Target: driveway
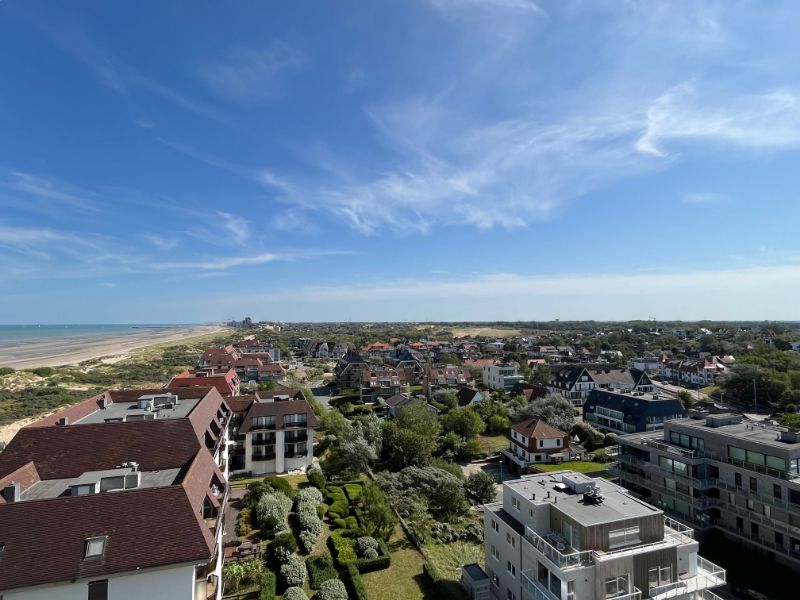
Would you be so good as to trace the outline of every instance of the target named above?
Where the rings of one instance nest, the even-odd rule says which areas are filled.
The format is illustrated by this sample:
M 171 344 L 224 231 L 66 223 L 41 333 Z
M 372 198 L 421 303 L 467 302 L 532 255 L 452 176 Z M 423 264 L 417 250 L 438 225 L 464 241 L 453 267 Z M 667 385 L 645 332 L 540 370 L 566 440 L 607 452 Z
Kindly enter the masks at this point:
M 325 410 L 330 410 L 330 400 L 334 391 L 336 391 L 336 387 L 333 385 L 322 387 L 323 381 L 315 381 L 309 382 L 309 387 L 315 398 L 318 400 Z

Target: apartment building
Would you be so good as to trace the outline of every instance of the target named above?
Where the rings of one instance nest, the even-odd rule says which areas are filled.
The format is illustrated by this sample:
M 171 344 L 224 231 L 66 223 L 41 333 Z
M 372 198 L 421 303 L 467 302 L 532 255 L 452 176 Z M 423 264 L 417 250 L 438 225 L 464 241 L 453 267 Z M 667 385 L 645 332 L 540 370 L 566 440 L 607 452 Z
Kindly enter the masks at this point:
M 361 355 L 353 350 L 348 350 L 337 362 L 335 369 L 335 381 L 337 386 L 340 390 L 349 389 L 358 389 L 361 384 L 361 374 L 363 369 L 368 369 L 368 365 Z
M 509 363 L 492 363 L 483 365 L 483 384 L 486 388 L 493 389 L 498 389 L 510 391 L 517 383 L 523 381 L 523 377 L 519 374 L 518 365 Z
M 677 418 L 685 417 L 685 412 L 680 400 L 655 393 L 649 394 L 642 392 L 620 392 L 595 389 L 588 394 L 583 406 L 583 419 L 601 431 L 609 433 L 623 434 L 658 430 L 663 428 L 666 421 Z
M 636 600 L 643 599 L 720 600 L 710 589 L 725 583 L 725 571 L 698 555 L 698 543 L 693 537 L 693 530 L 665 516 L 663 511 L 637 499 L 620 486 L 603 479 L 593 479 L 569 470 L 525 477 L 503 483 L 502 502 L 486 505 L 484 514 L 486 574 L 490 582 L 488 598 L 496 600 L 597 600 L 601 599 Z M 481 581 L 472 564 L 470 573 L 463 577 L 464 582 Z M 472 589 L 472 596 L 479 599 L 480 589 Z
M 614 368 L 602 365 L 577 365 L 579 366 L 563 367 L 553 372 L 548 387 L 549 391 L 556 393 L 569 400 L 577 407 L 581 407 L 591 391 L 597 389 L 613 390 L 625 392 L 653 392 L 655 388 L 647 373 L 638 369 Z
M 633 493 L 683 521 L 705 529 L 717 529 L 734 541 L 766 555 L 778 562 L 800 572 L 800 434 L 795 430 L 754 423 L 732 414 L 707 415 L 698 412 L 691 417 L 666 422 L 663 431 L 619 437 L 619 463 L 615 469 L 621 483 Z
M 147 597 L 156 600 L 208 600 L 221 598 L 223 516 L 229 492 L 224 471 L 229 411 L 218 391 L 208 387 L 199 396 L 195 390 L 134 390 L 105 392 L 20 430 L 0 455 L 0 596 L 5 600 L 100 600 Z
M 406 378 L 405 371 L 393 369 L 383 369 L 377 370 L 363 369 L 361 375 L 360 396 L 362 403 L 369 404 L 377 402 L 379 398 L 387 399 L 398 394 L 407 394 L 409 390 L 408 380 Z
M 243 416 L 234 436 L 234 451 L 237 456 L 244 456 L 244 471 L 256 475 L 282 473 L 298 470 L 306 471 L 313 464 L 313 430 L 319 427 L 319 422 L 311 407 L 297 390 L 289 391 L 257 392 Z M 241 464 L 241 460 L 237 459 L 237 466 Z
M 234 396 L 239 395 L 240 391 L 241 379 L 234 368 L 224 368 L 219 371 L 212 370 L 208 371 L 199 369 L 187 370 L 173 377 L 165 387 L 169 388 L 200 387 L 213 386 L 224 396 Z
M 431 398 L 437 391 L 455 391 L 462 387 L 470 385 L 471 381 L 471 374 L 469 370 L 465 368 L 449 365 L 445 366 L 433 367 L 426 368 L 423 383 L 423 388 L 428 398 Z

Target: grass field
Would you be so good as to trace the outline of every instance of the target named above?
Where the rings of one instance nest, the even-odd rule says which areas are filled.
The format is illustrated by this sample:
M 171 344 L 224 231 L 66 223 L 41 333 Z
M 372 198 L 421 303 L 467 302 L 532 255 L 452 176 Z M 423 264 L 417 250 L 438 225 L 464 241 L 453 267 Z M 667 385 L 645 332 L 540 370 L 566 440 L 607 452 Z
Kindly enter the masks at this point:
M 489 455 L 497 453 L 500 449 L 508 447 L 509 442 L 508 438 L 504 435 L 491 436 L 479 435 L 477 439 L 483 453 Z
M 398 524 L 389 542 L 389 546 L 392 553 L 390 568 L 361 575 L 370 599 L 411 600 L 431 600 L 435 598 L 433 587 L 429 579 L 423 572 L 423 565 L 424 559 L 408 540 Z
M 442 577 L 455 581 L 459 581 L 461 576 L 461 567 L 466 564 L 477 563 L 483 566 L 484 562 L 484 545 L 477 543 L 455 542 L 448 544 L 431 543 L 424 546 L 426 553 Z
M 521 334 L 520 329 L 506 328 L 480 327 L 462 327 L 452 329 L 451 331 L 454 337 L 476 337 L 480 336 L 491 337 L 506 337 L 517 336 Z
M 558 464 L 538 464 L 534 466 L 541 471 L 549 472 L 565 470 L 571 470 L 582 473 L 600 471 L 606 469 L 606 465 L 602 463 L 587 461 L 571 461 Z

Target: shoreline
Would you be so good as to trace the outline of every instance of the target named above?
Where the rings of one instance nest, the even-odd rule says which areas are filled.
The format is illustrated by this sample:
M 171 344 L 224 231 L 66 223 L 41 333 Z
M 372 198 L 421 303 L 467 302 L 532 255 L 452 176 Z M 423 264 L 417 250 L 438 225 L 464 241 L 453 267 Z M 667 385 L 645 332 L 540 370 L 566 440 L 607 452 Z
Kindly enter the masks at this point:
M 4 347 L 0 343 L 0 367 L 11 367 L 17 370 L 45 367 L 71 366 L 91 359 L 116 358 L 146 347 L 165 343 L 176 342 L 186 339 L 222 332 L 229 328 L 219 325 L 200 325 L 185 327 L 174 327 L 163 329 L 138 329 L 133 333 L 100 338 L 88 337 L 46 341 L 38 340 Z

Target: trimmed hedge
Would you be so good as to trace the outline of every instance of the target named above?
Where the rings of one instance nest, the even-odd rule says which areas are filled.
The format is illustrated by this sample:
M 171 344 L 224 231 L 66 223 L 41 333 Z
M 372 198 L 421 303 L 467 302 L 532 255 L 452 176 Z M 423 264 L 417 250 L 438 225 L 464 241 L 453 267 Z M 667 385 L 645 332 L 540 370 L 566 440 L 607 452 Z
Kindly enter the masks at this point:
M 333 561 L 330 554 L 325 554 L 314 556 L 307 559 L 306 564 L 309 577 L 309 584 L 311 588 L 315 590 L 319 589 L 323 582 L 332 579 L 337 578 L 338 574 L 333 565 Z
M 343 580 L 350 596 L 351 600 L 368 600 L 368 595 L 359 571 L 353 563 L 347 566 Z
M 343 486 L 345 494 L 351 503 L 356 501 L 360 495 L 363 489 L 363 484 L 344 484 Z
M 338 518 L 332 519 L 332 525 L 334 529 L 358 529 L 358 522 L 355 516 L 349 516 L 345 518 Z
M 349 564 L 354 563 L 357 559 L 357 555 L 355 549 L 355 540 L 352 536 L 356 533 L 354 531 L 345 529 L 340 529 L 332 531 L 329 541 L 331 552 L 335 565 L 340 569 L 346 568 Z
M 377 558 L 370 559 L 366 558 L 359 559 L 354 563 L 360 573 L 367 573 L 388 568 L 391 563 L 391 553 L 384 540 L 379 538 L 378 540 L 377 538 L 379 555 Z
M 276 582 L 276 575 L 272 572 L 268 571 L 262 576 L 260 588 L 259 600 L 274 600 L 275 596 Z

